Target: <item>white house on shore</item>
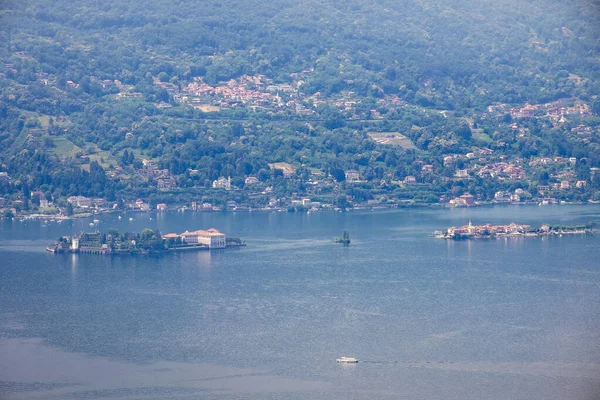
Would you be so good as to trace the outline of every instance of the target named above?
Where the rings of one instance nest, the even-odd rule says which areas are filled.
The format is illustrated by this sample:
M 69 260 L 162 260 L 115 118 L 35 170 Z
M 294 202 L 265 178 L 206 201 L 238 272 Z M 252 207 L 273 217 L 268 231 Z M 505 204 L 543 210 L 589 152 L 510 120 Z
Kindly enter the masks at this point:
M 226 235 L 213 228 L 206 230 L 199 230 L 191 232 L 187 231 L 181 234 L 180 236 L 185 243 L 192 244 L 203 244 L 207 246 L 212 249 L 226 248 Z
M 70 196 L 67 200 L 68 202 L 74 206 L 82 208 L 87 208 L 91 207 L 92 203 L 92 199 L 82 196 Z

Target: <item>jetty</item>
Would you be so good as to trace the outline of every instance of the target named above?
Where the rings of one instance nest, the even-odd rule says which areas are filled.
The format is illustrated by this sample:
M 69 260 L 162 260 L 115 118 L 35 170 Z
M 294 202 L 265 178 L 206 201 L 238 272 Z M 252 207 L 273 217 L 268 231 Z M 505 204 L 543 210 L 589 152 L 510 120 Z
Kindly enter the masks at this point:
M 537 228 L 533 228 L 529 225 L 525 224 L 518 224 L 513 222 L 505 225 L 493 225 L 489 224 L 481 225 L 473 225 L 470 220 L 467 226 L 455 227 L 451 227 L 441 231 L 436 231 L 433 236 L 436 238 L 453 240 L 488 239 L 507 237 L 526 237 L 549 236 L 561 236 L 567 234 L 595 234 L 596 223 L 592 222 L 582 225 L 556 225 L 544 224 Z

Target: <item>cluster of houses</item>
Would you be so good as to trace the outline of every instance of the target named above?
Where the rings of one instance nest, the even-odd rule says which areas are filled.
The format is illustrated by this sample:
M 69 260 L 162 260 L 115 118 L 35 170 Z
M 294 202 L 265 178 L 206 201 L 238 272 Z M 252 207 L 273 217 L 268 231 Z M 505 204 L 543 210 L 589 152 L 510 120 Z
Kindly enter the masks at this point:
M 233 79 L 223 84 L 213 87 L 203 82 L 201 78 L 197 78 L 182 89 L 181 95 L 176 97 L 181 103 L 188 103 L 192 105 L 201 104 L 215 104 L 221 107 L 227 107 L 238 104 L 253 107 L 266 107 L 271 106 L 282 107 L 284 104 L 278 93 L 283 92 L 288 93 L 296 91 L 291 85 L 273 85 L 271 80 L 262 75 L 252 76 L 244 75 L 237 79 Z
M 523 167 L 519 165 L 515 165 L 511 163 L 501 162 L 487 164 L 478 170 L 477 175 L 482 178 L 487 176 L 492 177 L 506 177 L 513 180 L 518 180 L 526 178 L 526 173 Z
M 519 203 L 525 197 L 530 197 L 531 195 L 523 189 L 519 188 L 513 192 L 507 191 L 497 191 L 494 196 L 494 201 L 502 203 L 504 202 Z
M 155 180 L 157 184 L 157 188 L 167 190 L 176 187 L 176 183 L 174 177 L 168 169 L 160 169 L 153 163 L 148 160 L 144 159 L 142 162 L 143 168 L 136 171 L 140 176 L 148 180 L 151 179 Z
M 485 117 L 489 115 L 500 116 L 508 112 L 513 119 L 532 118 L 536 116 L 547 116 L 552 120 L 562 122 L 566 121 L 565 116 L 572 115 L 577 115 L 586 117 L 591 115 L 590 106 L 586 103 L 579 100 L 574 101 L 571 105 L 567 105 L 561 100 L 543 104 L 538 104 L 532 105 L 527 103 L 520 107 L 512 108 L 506 104 L 489 105 L 487 111 L 483 116 Z
M 531 226 L 529 225 L 512 223 L 507 225 L 493 225 L 489 224 L 483 225 L 473 225 L 469 220 L 469 224 L 461 227 L 450 227 L 445 234 L 440 235 L 440 237 L 451 239 L 487 237 L 495 235 L 523 235 L 531 232 Z

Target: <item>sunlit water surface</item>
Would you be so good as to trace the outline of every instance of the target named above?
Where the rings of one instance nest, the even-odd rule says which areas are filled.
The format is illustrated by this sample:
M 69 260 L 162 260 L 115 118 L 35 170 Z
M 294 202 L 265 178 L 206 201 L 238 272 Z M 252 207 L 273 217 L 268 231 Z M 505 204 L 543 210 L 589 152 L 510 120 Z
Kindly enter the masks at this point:
M 338 399 L 595 399 L 600 393 L 600 236 L 566 235 L 560 238 L 522 238 L 452 242 L 427 237 L 432 231 L 454 225 L 509 222 L 574 224 L 600 220 L 599 206 L 518 207 L 461 210 L 431 209 L 336 213 L 157 213 L 101 216 L 98 229 L 140 230 L 146 227 L 159 228 L 163 233 L 213 227 L 247 240 L 247 248 L 212 252 L 193 252 L 151 256 L 52 255 L 43 246 L 56 237 L 94 228 L 87 226 L 91 220 L 0 222 L 0 398 L 5 399 Z M 348 247 L 332 243 L 332 237 L 340 235 L 349 229 L 353 243 Z M 344 355 L 361 359 L 358 365 L 336 365 L 335 358 Z

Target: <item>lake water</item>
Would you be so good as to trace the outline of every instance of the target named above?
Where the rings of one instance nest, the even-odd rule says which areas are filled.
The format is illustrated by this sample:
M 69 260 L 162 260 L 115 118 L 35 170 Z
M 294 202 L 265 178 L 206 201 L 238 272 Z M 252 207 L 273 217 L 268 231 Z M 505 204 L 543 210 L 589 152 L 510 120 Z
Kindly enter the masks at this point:
M 412 209 L 374 212 L 322 213 L 157 213 L 101 216 L 98 230 L 138 231 L 148 226 L 164 233 L 212 227 L 247 240 L 247 248 L 210 252 L 193 252 L 151 256 L 54 255 L 44 251 L 45 244 L 57 237 L 91 229 L 88 220 L 57 222 L 29 221 L 0 222 L 0 398 L 5 399 L 535 399 L 597 399 L 600 394 L 600 235 L 451 242 L 427 237 L 436 229 L 467 224 L 521 222 L 537 226 L 543 223 L 574 224 L 600 220 L 600 206 L 511 206 L 469 209 Z M 347 248 L 331 241 L 349 229 L 353 243 Z M 363 361 L 356 365 L 339 365 L 334 359 L 345 354 Z

